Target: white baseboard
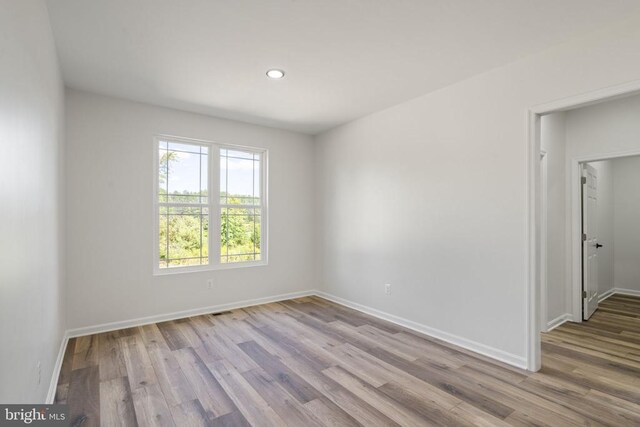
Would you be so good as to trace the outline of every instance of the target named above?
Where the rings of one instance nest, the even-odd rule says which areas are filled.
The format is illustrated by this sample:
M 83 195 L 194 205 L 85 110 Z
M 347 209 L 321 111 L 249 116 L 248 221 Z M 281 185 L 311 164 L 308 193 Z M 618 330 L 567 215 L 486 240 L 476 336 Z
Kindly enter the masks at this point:
M 617 294 L 640 297 L 640 291 L 638 290 L 619 288 L 614 288 L 614 293 Z
M 623 295 L 640 297 L 640 291 L 638 290 L 619 288 L 613 288 L 603 293 L 599 298 L 599 302 L 601 302 L 613 295 L 620 294 L 618 295 Z
M 603 301 L 611 296 L 615 293 L 615 288 L 611 288 L 603 293 L 598 297 L 598 301 L 599 303 Z
M 366 306 L 332 295 L 322 291 L 317 291 L 315 295 L 373 316 L 441 340 L 503 362 L 522 369 L 527 369 L 527 362 L 525 358 L 461 337 L 391 314 Z
M 565 313 L 552 320 L 547 323 L 547 327 L 545 332 L 549 332 L 554 329 L 558 327 L 568 321 L 572 321 L 572 315 L 568 313 Z
M 57 357 L 53 369 L 52 377 L 46 399 L 46 404 L 54 404 L 55 395 L 57 390 L 57 384 L 63 361 L 67 345 L 69 338 L 67 332 L 65 332 L 62 338 L 61 343 Z
M 230 303 L 192 309 L 163 314 L 144 317 L 78 328 L 67 330 L 67 337 L 70 338 L 112 331 L 126 328 L 167 321 L 206 314 L 216 313 L 224 311 L 264 304 L 308 296 L 316 294 L 314 290 L 303 291 L 246 300 Z

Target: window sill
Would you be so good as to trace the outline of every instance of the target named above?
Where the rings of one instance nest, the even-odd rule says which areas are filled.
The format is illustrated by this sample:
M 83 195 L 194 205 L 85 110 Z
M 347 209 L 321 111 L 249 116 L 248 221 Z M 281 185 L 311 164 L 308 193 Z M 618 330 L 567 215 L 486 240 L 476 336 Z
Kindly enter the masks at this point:
M 204 272 L 209 271 L 228 270 L 233 269 L 254 267 L 267 266 L 269 262 L 265 261 L 244 262 L 214 265 L 194 266 L 177 267 L 161 269 L 158 268 L 154 269 L 153 276 L 159 276 L 172 275 L 190 273 Z

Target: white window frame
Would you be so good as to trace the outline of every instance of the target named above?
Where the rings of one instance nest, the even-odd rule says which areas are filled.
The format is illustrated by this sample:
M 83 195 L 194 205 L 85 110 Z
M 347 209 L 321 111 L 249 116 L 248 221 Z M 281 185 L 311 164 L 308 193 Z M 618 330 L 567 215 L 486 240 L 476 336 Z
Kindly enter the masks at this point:
M 153 275 L 162 275 L 261 266 L 268 265 L 268 149 L 241 145 L 217 143 L 210 141 L 167 135 L 154 135 L 153 200 L 154 215 L 153 226 Z M 161 141 L 181 143 L 208 147 L 208 182 L 209 194 L 208 198 L 209 220 L 209 233 L 208 237 L 209 251 L 209 264 L 203 265 L 160 268 L 159 249 L 159 214 L 161 205 L 158 199 L 159 183 L 159 150 Z M 260 261 L 244 261 L 229 263 L 221 263 L 220 243 L 221 213 L 222 205 L 220 201 L 220 152 L 224 149 L 235 150 L 260 154 L 260 205 L 251 206 L 255 208 L 260 208 Z

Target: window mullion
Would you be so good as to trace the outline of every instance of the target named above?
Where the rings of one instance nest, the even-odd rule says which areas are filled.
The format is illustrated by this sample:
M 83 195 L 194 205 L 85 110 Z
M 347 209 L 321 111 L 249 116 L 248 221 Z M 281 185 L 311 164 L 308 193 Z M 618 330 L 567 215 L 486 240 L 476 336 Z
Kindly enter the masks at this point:
M 220 248 L 221 244 L 220 239 L 221 222 L 220 207 L 220 147 L 216 145 L 212 145 L 210 149 L 209 162 L 209 184 L 210 188 L 209 195 L 209 222 L 210 226 L 209 237 L 209 265 L 220 265 Z
M 268 189 L 267 181 L 268 177 L 267 162 L 267 153 L 266 151 L 260 154 L 259 173 L 260 171 L 260 232 L 260 259 L 266 263 L 268 256 L 268 231 L 267 227 L 268 221 L 268 205 L 267 207 L 268 195 L 267 193 Z
M 262 206 L 262 204 L 246 205 L 248 204 L 228 204 L 222 203 L 219 205 L 221 209 L 222 208 L 244 209 L 260 209 Z

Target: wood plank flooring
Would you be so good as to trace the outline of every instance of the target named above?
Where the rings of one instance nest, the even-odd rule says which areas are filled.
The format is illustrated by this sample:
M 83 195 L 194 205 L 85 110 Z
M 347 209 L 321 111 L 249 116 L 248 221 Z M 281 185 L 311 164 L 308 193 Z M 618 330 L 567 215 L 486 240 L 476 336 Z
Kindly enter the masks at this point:
M 640 425 L 640 298 L 615 295 L 604 301 L 591 320 L 582 324 L 568 323 L 543 336 L 543 369 L 535 374 L 523 371 L 316 297 L 310 297 L 241 309 L 218 315 L 206 315 L 71 339 L 65 354 L 55 401 L 69 404 L 72 425 L 93 426 L 305 426 L 530 425 L 568 426 L 575 425 Z

